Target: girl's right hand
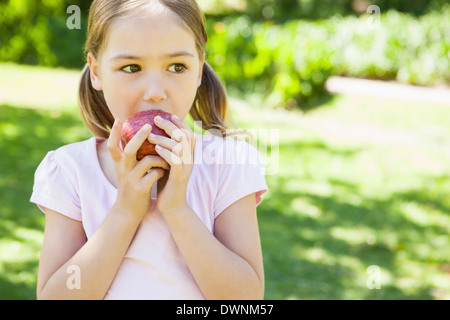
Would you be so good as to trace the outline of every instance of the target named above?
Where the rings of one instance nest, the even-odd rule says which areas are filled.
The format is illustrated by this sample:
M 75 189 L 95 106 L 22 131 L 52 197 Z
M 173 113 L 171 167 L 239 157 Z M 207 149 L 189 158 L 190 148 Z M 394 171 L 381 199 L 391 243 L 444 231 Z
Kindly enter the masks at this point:
M 159 156 L 147 156 L 139 161 L 136 158 L 136 153 L 148 137 L 152 128 L 149 124 L 142 127 L 123 149 L 121 145 L 121 132 L 123 123 L 120 120 L 116 119 L 110 133 L 107 146 L 115 166 L 118 193 L 115 205 L 117 209 L 129 215 L 131 218 L 141 220 L 150 209 L 151 199 L 151 191 L 153 184 L 165 174 L 164 170 L 168 170 L 171 168 L 166 161 Z

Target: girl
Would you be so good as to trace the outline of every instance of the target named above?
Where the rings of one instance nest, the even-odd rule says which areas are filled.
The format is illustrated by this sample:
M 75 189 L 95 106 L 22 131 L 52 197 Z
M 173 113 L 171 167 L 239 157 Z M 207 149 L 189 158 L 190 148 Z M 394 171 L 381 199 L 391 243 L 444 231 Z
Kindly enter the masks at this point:
M 205 46 L 207 39 L 201 11 L 194 0 L 95 0 L 90 10 L 87 43 L 87 65 L 83 72 L 79 92 L 79 102 L 84 121 L 95 136 L 87 141 L 72 144 L 48 153 L 37 169 L 31 201 L 46 213 L 46 227 L 39 268 L 37 294 L 38 299 L 261 299 L 264 294 L 264 276 L 256 212 L 262 194 L 267 190 L 261 158 L 256 150 L 243 141 L 194 134 L 184 120 L 188 113 L 206 129 L 214 128 L 225 134 L 226 98 L 223 86 L 205 60 Z M 151 125 L 144 126 L 124 148 L 121 143 L 121 128 L 124 120 L 138 111 L 157 109 L 174 114 L 172 121 L 156 118 L 156 125 L 165 131 L 170 138 L 150 135 Z M 157 145 L 158 156 L 148 156 L 137 162 L 135 153 L 146 139 Z M 156 189 L 156 182 L 164 176 L 166 180 L 163 188 Z

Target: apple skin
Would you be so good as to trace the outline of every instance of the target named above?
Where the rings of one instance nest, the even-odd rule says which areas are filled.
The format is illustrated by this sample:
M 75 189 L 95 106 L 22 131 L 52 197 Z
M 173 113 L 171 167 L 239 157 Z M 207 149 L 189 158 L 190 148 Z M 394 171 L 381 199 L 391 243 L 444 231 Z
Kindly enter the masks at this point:
M 128 143 L 141 128 L 143 126 L 148 123 L 152 126 L 152 134 L 159 135 L 169 137 L 166 132 L 155 125 L 154 120 L 155 116 L 159 116 L 167 120 L 172 121 L 172 114 L 159 110 L 150 110 L 146 111 L 143 111 L 130 116 L 127 120 L 123 125 L 122 130 L 122 135 L 124 139 L 125 145 Z M 143 144 L 138 151 L 136 157 L 138 161 L 145 157 L 147 155 L 157 155 L 157 152 L 155 150 L 155 144 L 150 143 L 148 140 L 145 140 Z

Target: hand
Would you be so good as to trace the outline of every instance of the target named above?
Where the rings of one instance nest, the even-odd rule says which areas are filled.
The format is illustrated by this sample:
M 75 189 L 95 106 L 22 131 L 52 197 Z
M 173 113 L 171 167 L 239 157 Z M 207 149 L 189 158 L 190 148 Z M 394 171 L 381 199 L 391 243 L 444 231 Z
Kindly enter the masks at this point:
M 151 201 L 151 189 L 154 183 L 159 179 L 164 176 L 165 170 L 169 170 L 169 165 L 160 156 L 147 156 L 139 161 L 136 160 L 136 153 L 148 136 L 151 131 L 151 125 L 143 126 L 124 148 L 121 147 L 121 131 L 123 123 L 119 120 L 116 120 L 111 130 L 110 136 L 107 143 L 107 146 L 115 166 L 118 190 L 117 199 L 115 204 L 121 211 L 131 215 L 131 217 L 141 220 L 149 212 Z
M 176 116 L 172 116 L 172 122 L 159 117 L 155 117 L 155 124 L 166 132 L 170 138 L 161 136 L 149 135 L 149 142 L 156 144 L 156 151 L 170 166 L 170 171 L 164 188 L 158 192 L 157 201 L 158 208 L 163 215 L 172 214 L 178 212 L 183 209 L 188 207 L 186 195 L 187 193 L 187 187 L 193 166 L 193 154 L 195 141 L 195 137 L 192 131 L 187 124 Z

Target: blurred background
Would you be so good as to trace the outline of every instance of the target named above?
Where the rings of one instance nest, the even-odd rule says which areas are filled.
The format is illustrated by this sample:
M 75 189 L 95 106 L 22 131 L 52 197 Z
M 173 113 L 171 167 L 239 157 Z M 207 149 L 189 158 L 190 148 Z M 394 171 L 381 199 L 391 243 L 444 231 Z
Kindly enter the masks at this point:
M 277 133 L 278 140 L 265 139 L 261 144 L 267 146 L 267 159 L 279 159 L 267 179 L 269 190 L 258 210 L 266 277 L 266 299 L 450 299 L 450 79 L 450 3 L 445 0 L 319 0 L 198 0 L 205 12 L 209 37 L 207 59 L 225 83 L 230 96 L 230 107 L 235 127 L 252 130 L 267 129 Z M 0 0 L 0 299 L 35 299 L 36 279 L 45 218 L 30 201 L 34 170 L 48 151 L 92 136 L 81 121 L 76 103 L 77 85 L 84 62 L 83 47 L 90 1 L 72 0 Z M 68 29 L 67 22 L 74 12 L 66 13 L 69 5 L 77 5 L 81 10 L 80 29 Z

